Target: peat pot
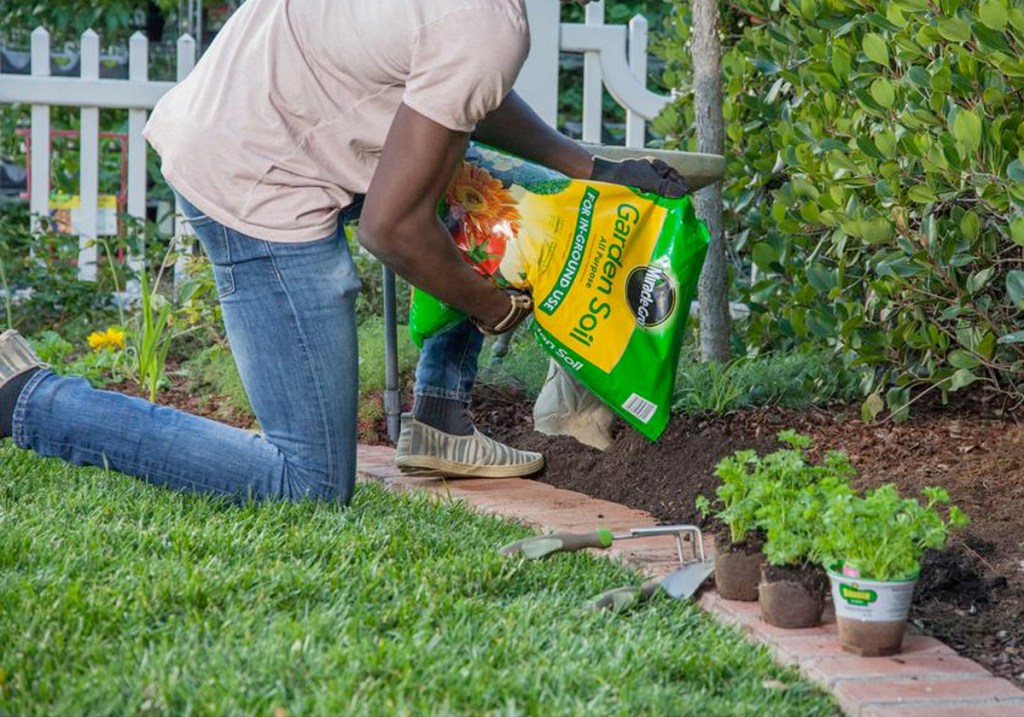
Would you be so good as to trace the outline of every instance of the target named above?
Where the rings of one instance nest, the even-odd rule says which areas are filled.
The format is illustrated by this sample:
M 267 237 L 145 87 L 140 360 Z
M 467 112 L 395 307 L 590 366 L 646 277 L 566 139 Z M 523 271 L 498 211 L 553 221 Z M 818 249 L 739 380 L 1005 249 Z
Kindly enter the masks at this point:
M 877 581 L 864 579 L 839 572 L 837 567 L 828 571 L 841 646 L 844 651 L 867 657 L 892 655 L 899 652 L 906 627 L 914 589 L 919 576 L 897 581 Z
M 714 563 L 714 577 L 716 589 L 720 597 L 725 599 L 750 602 L 758 601 L 758 584 L 760 580 L 761 570 L 765 557 L 760 547 L 754 548 L 744 543 L 735 544 L 725 543 L 720 550 L 716 548 Z
M 827 579 L 823 570 L 817 566 L 799 567 L 782 567 L 765 564 L 762 568 L 762 578 L 759 588 L 759 601 L 762 619 L 766 622 L 777 627 L 788 629 L 805 628 L 820 625 L 825 602 L 827 587 Z

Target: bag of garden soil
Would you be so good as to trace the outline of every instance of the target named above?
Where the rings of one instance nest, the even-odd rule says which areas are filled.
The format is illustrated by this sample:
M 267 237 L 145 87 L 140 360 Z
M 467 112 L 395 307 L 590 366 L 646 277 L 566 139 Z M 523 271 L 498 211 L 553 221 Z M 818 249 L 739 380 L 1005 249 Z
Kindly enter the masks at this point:
M 669 199 L 613 184 L 571 179 L 553 171 L 483 146 L 472 145 L 439 210 L 465 261 L 500 286 L 529 290 L 534 300 L 532 331 L 540 346 L 571 376 L 580 382 L 650 440 L 656 440 L 667 424 L 682 337 L 709 240 L 707 228 L 696 218 L 689 198 Z M 415 342 L 458 324 L 466 316 L 424 292 L 413 289 L 409 326 Z

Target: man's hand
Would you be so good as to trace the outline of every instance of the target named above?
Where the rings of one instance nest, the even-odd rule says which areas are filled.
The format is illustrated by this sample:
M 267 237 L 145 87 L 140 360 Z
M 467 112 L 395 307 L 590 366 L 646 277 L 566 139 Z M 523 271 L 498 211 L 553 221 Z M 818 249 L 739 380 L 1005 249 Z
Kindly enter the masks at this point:
M 589 179 L 629 186 L 645 192 L 652 192 L 667 198 L 679 198 L 685 196 L 689 190 L 683 177 L 674 169 L 663 161 L 656 159 L 628 159 L 618 162 L 611 161 L 595 156 L 593 170 Z

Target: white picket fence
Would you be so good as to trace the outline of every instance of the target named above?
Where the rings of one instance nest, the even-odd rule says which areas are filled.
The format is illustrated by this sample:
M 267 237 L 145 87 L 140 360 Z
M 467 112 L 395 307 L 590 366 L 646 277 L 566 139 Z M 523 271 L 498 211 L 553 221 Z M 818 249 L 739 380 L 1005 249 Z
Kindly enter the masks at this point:
M 144 220 L 146 212 L 146 144 L 142 134 L 148 112 L 175 83 L 149 80 L 148 41 L 141 32 L 130 37 L 128 79 L 100 79 L 100 37 L 90 29 L 81 36 L 80 77 L 50 76 L 50 37 L 42 27 L 31 34 L 31 71 L 29 75 L 0 74 L 0 104 L 17 103 L 31 104 L 29 187 L 30 209 L 38 228 L 44 227 L 50 214 L 51 106 L 78 107 L 81 113 L 78 232 L 80 245 L 79 276 L 86 281 L 96 279 L 99 187 L 100 108 L 128 109 L 126 215 Z M 645 142 L 646 122 L 656 116 L 669 99 L 646 89 L 648 28 L 643 16 L 634 17 L 628 26 L 604 24 L 604 0 L 588 5 L 585 24 L 560 23 L 559 4 L 550 0 L 527 0 L 531 29 L 531 52 L 515 88 L 545 121 L 555 126 L 558 105 L 560 52 L 581 53 L 584 59 L 582 141 L 597 143 L 601 141 L 603 88 L 626 109 L 626 146 L 642 147 Z M 191 70 L 197 57 L 195 39 L 184 34 L 177 42 L 177 78 L 180 82 Z M 175 236 L 180 239 L 188 230 L 185 222 L 175 222 Z

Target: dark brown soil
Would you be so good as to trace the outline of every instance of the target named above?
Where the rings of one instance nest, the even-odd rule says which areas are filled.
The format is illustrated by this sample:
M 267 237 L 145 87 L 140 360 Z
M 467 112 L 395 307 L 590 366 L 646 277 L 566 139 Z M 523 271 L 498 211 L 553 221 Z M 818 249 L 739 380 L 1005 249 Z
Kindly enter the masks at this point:
M 758 586 L 761 580 L 761 570 L 766 561 L 763 551 L 764 539 L 760 536 L 737 543 L 732 543 L 730 531 L 723 527 L 713 531 L 715 546 L 714 570 L 713 579 L 719 595 L 726 599 L 751 602 L 758 600 L 759 594 Z
M 631 429 L 620 426 L 614 443 L 604 454 L 566 437 L 549 437 L 532 432 L 532 404 L 490 391 L 479 391 L 474 412 L 479 427 L 494 437 L 522 448 L 544 451 L 548 461 L 538 480 L 648 511 L 665 523 L 703 523 L 693 504 L 699 494 L 712 498 L 716 483 L 712 471 L 717 461 L 737 449 L 750 448 L 766 451 L 778 446 L 774 436 L 784 428 L 794 428 L 813 437 L 816 451 L 832 449 L 846 451 L 859 472 L 858 484 L 862 489 L 893 481 L 906 495 L 919 495 L 923 486 L 943 486 L 971 519 L 971 525 L 954 537 L 946 550 L 926 556 L 910 619 L 919 627 L 994 671 L 1024 687 L 1024 521 L 1024 427 L 1013 420 L 995 418 L 983 403 L 957 407 L 917 406 L 908 423 L 862 423 L 858 407 L 796 411 L 778 408 L 747 410 L 729 415 L 674 419 L 658 442 L 649 442 Z
M 532 402 L 515 392 L 479 386 L 473 412 L 480 430 L 518 447 L 545 452 L 548 463 L 538 480 L 648 511 L 663 523 L 704 523 L 693 505 L 698 494 L 712 498 L 716 483 L 712 471 L 718 460 L 738 449 L 753 448 L 763 452 L 779 447 L 774 436 L 783 428 L 795 428 L 815 439 L 815 451 L 845 450 L 859 471 L 859 488 L 895 482 L 906 495 L 917 495 L 923 486 L 944 486 L 973 522 L 944 551 L 926 556 L 911 615 L 914 624 L 1000 675 L 1024 686 L 1024 536 L 1020 535 L 1024 510 L 1024 427 L 1013 420 L 995 418 L 982 403 L 963 407 L 916 407 L 910 421 L 902 424 L 861 422 L 858 407 L 796 411 L 778 408 L 747 410 L 724 416 L 677 417 L 654 443 L 619 424 L 614 444 L 603 453 L 565 437 L 547 437 L 532 431 Z M 249 429 L 253 421 L 245 414 L 225 409 L 216 396 L 197 397 L 187 387 L 178 386 L 162 393 L 157 401 Z M 383 421 L 374 417 L 360 424 L 360 442 L 386 443 Z M 134 393 L 129 386 L 113 388 Z
M 759 588 L 759 602 L 763 619 L 768 623 L 779 627 L 793 629 L 820 625 L 825 603 L 825 596 L 828 585 L 828 579 L 823 569 L 817 566 L 797 567 L 782 567 L 765 564 L 761 568 L 762 578 Z

